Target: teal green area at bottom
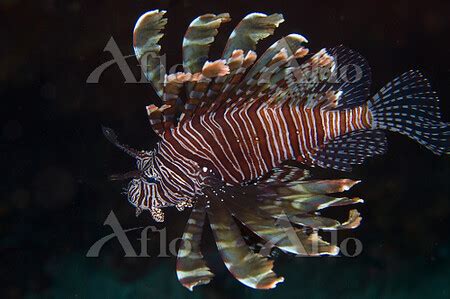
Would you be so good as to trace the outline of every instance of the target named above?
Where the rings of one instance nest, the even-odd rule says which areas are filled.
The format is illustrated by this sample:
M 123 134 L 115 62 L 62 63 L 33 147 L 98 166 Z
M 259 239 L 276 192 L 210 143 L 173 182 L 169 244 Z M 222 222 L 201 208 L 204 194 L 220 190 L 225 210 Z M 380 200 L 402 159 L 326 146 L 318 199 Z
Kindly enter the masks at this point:
M 43 298 L 153 298 L 247 298 L 251 299 L 276 298 L 409 298 L 449 298 L 450 264 L 446 258 L 441 262 L 429 262 L 422 259 L 395 261 L 395 266 L 373 267 L 363 258 L 284 258 L 276 268 L 277 273 L 285 277 L 285 282 L 279 285 L 276 289 L 267 291 L 249 289 L 235 280 L 226 272 L 225 267 L 217 275 L 217 279 L 209 285 L 195 288 L 193 293 L 178 284 L 173 260 L 165 260 L 150 269 L 139 278 L 126 281 L 122 279 L 117 271 L 89 258 L 72 255 L 53 260 L 45 269 L 51 280 L 50 288 L 41 293 L 27 295 L 28 299 Z

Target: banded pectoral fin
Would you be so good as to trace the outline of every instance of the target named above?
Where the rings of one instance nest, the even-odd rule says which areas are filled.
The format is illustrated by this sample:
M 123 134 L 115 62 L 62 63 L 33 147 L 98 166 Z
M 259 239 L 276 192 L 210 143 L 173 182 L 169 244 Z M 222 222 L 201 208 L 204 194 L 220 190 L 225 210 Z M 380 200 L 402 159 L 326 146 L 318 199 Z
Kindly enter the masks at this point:
M 205 210 L 205 202 L 200 197 L 197 201 L 195 206 L 192 211 L 184 232 L 183 235 L 181 244 L 178 252 L 176 268 L 178 279 L 182 285 L 192 291 L 195 286 L 208 284 L 214 276 L 207 265 L 200 250 L 200 245 L 206 213 Z
M 315 232 L 307 232 L 292 225 L 290 220 L 287 215 L 276 218 L 270 216 L 263 213 L 258 213 L 253 209 L 232 202 L 232 200 L 226 200 L 227 206 L 234 216 L 245 226 L 266 242 L 263 248 L 270 249 L 275 246 L 286 252 L 306 256 L 335 255 L 339 253 L 339 248 L 325 241 Z
M 328 230 L 351 229 L 356 228 L 362 222 L 356 209 L 350 210 L 348 219 L 342 223 L 337 220 L 324 217 L 317 215 L 318 211 L 331 207 L 344 206 L 363 203 L 363 199 L 356 197 L 352 198 L 330 195 L 347 191 L 360 181 L 345 179 L 335 179 L 333 180 L 310 180 L 291 182 L 274 186 L 267 186 L 262 188 L 263 192 L 258 197 L 257 203 L 259 208 L 265 213 L 275 218 L 279 218 L 287 215 L 291 222 L 303 226 L 315 229 Z M 245 199 L 249 201 L 252 199 Z
M 259 289 L 270 289 L 276 287 L 277 284 L 284 281 L 284 278 L 276 275 L 272 270 L 273 266 L 273 261 L 268 259 L 257 253 L 254 253 L 245 242 L 238 227 L 226 206 L 222 201 L 211 192 L 207 206 L 207 212 L 216 243 L 221 256 L 226 266 L 232 275 L 243 284 L 252 288 Z
M 227 187 L 224 198 L 225 205 L 233 215 L 237 219 L 246 227 L 266 242 L 269 247 L 277 247 L 283 251 L 295 254 L 309 256 L 336 255 L 340 252 L 338 247 L 323 240 L 318 233 L 319 230 L 332 230 L 353 229 L 360 225 L 361 218 L 356 209 L 350 210 L 348 220 L 341 222 L 337 220 L 317 215 L 318 210 L 333 206 L 349 205 L 362 202 L 360 198 L 335 197 L 327 194 L 339 193 L 347 190 L 359 182 L 347 179 L 323 180 L 289 179 L 290 175 L 285 175 L 293 172 L 293 167 L 283 167 L 272 175 L 254 185 L 238 187 Z
M 346 179 L 328 180 L 309 180 L 309 173 L 299 168 L 284 165 L 275 170 L 265 178 L 255 183 L 237 186 L 226 185 L 216 176 L 208 176 L 203 179 L 204 186 L 203 195 L 198 198 L 185 231 L 177 262 L 177 274 L 181 283 L 190 290 L 195 286 L 209 283 L 213 276 L 206 264 L 200 251 L 200 241 L 206 213 L 221 257 L 230 273 L 244 285 L 257 289 L 271 289 L 284 279 L 273 272 L 273 261 L 267 258 L 275 246 L 285 252 L 306 256 L 338 255 L 339 247 L 322 239 L 318 232 L 325 230 L 353 229 L 359 225 L 361 220 L 360 214 L 354 209 L 350 210 L 348 221 L 342 222 L 317 215 L 319 210 L 335 206 L 344 206 L 362 202 L 359 198 L 334 197 L 333 194 L 347 191 L 359 181 Z M 252 234 L 258 236 L 262 242 L 245 242 L 245 236 L 249 241 Z M 262 245 L 261 250 L 255 254 L 251 245 Z

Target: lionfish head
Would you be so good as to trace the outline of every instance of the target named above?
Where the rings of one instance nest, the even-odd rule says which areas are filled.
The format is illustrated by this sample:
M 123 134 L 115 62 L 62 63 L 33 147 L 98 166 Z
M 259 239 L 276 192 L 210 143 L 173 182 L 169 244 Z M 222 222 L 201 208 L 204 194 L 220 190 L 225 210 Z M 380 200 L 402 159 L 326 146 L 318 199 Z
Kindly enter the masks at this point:
M 118 142 L 117 136 L 113 130 L 109 128 L 103 127 L 102 129 L 104 134 L 108 140 L 127 154 L 136 159 L 136 163 L 137 169 L 121 174 L 110 175 L 110 180 L 124 180 L 131 179 L 126 190 L 127 199 L 132 205 L 136 207 L 136 217 L 144 210 L 149 210 L 154 220 L 158 222 L 164 222 L 164 215 L 161 209 L 163 205 L 161 202 L 158 190 L 158 185 L 160 181 L 160 177 L 156 169 L 154 161 L 155 151 L 139 151 Z

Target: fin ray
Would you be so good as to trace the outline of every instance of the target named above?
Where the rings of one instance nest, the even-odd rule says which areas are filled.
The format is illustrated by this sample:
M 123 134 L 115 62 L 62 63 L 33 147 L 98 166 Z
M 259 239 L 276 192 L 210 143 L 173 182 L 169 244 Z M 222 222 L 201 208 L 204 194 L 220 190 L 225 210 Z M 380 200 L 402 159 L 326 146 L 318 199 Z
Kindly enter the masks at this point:
M 278 277 L 272 270 L 273 266 L 273 262 L 262 256 L 251 251 L 246 244 L 234 220 L 225 207 L 221 204 L 220 200 L 216 198 L 218 200 L 210 200 L 207 209 L 208 215 L 218 249 L 227 268 L 234 277 L 242 283 L 252 288 L 259 289 L 270 289 L 275 287 L 279 283 L 284 281 L 284 277 Z
M 423 145 L 437 155 L 446 154 L 450 154 L 450 131 L 446 122 L 442 122 L 438 104 L 439 100 L 427 80 L 420 72 L 411 70 L 396 78 L 385 86 L 374 96 L 369 104 L 369 109 L 372 113 L 373 119 L 372 125 L 374 128 L 385 129 L 403 134 Z
M 167 18 L 163 17 L 166 11 L 162 10 L 153 10 L 142 15 L 137 21 L 133 31 L 133 45 L 136 56 L 141 65 L 143 72 L 146 77 L 152 84 L 159 97 L 162 97 L 163 93 L 163 83 L 165 71 L 162 66 L 159 55 L 160 49 L 159 41 L 163 35 L 162 31 L 167 23 Z
M 178 253 L 176 266 L 177 276 L 182 285 L 192 291 L 195 286 L 208 284 L 214 276 L 205 262 L 202 254 L 200 250 L 200 245 L 204 222 L 206 214 L 204 207 L 204 203 L 200 198 L 192 211 L 182 237 L 182 241 Z
M 331 168 L 342 171 L 351 171 L 353 165 L 362 164 L 366 158 L 384 154 L 387 150 L 387 143 L 385 135 L 381 130 L 360 130 L 348 133 L 338 137 L 325 144 L 313 153 L 311 157 L 312 162 L 317 165 L 324 168 Z
M 268 16 L 261 13 L 251 13 L 242 19 L 233 31 L 230 36 L 225 47 L 222 57 L 226 59 L 229 58 L 234 50 L 240 49 L 247 53 L 247 51 L 256 49 L 256 44 L 261 40 L 273 34 L 275 29 L 284 21 L 282 14 L 273 14 Z
M 224 13 L 219 15 L 211 14 L 206 14 L 198 17 L 191 22 L 185 34 L 183 41 L 183 64 L 184 72 L 195 73 L 200 72 L 204 64 L 208 59 L 208 55 L 210 46 L 214 41 L 215 36 L 218 34 L 218 29 L 221 24 L 229 22 L 231 19 L 229 13 Z M 192 84 L 187 84 L 187 90 L 189 94 L 192 89 Z

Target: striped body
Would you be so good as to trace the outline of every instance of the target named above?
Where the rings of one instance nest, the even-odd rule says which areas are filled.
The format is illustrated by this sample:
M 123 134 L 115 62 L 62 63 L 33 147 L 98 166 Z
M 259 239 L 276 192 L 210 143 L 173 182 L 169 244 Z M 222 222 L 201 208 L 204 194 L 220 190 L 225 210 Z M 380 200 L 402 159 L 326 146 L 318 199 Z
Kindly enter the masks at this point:
M 264 175 L 287 160 L 296 160 L 308 164 L 311 159 L 311 153 L 324 144 L 339 136 L 356 130 L 367 129 L 371 127 L 371 115 L 366 105 L 344 110 L 324 110 L 319 107 L 310 108 L 300 105 L 293 107 L 287 104 L 274 106 L 256 101 L 250 101 L 238 109 L 231 108 L 195 118 L 166 134 L 159 148 L 159 153 L 166 161 L 177 160 L 179 165 L 172 164 L 174 172 L 186 176 L 195 174 L 195 167 L 201 168 L 206 167 L 218 174 L 226 183 L 235 185 L 244 183 L 255 179 Z

